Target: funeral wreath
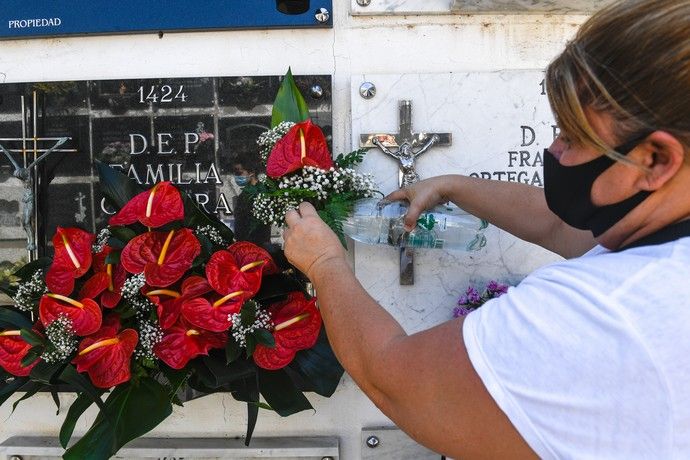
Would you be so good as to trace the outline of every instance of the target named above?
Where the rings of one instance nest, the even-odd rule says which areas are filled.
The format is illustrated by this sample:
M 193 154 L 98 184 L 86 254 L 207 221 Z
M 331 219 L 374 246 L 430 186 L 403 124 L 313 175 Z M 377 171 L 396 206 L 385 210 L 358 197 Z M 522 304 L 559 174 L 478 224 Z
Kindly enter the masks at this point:
M 245 442 L 249 443 L 260 409 L 271 410 L 284 417 L 312 407 L 303 392 L 332 396 L 343 372 L 329 345 L 315 300 L 305 288 L 305 278 L 288 265 L 284 258 L 248 241 L 235 241 L 233 232 L 216 218 L 207 214 L 170 182 L 161 182 L 144 191 L 122 174 L 98 162 L 100 188 L 107 200 L 118 210 L 98 236 L 78 227 L 58 227 L 53 239 L 54 257 L 34 260 L 15 272 L 13 281 L 2 281 L 0 289 L 14 300 L 14 305 L 0 306 L 0 405 L 17 392 L 24 393 L 13 406 L 43 390 L 51 393 L 60 412 L 60 391 L 74 391 L 77 397 L 68 409 L 59 437 L 66 459 L 107 459 L 124 445 L 154 428 L 172 413 L 172 407 L 194 398 L 222 391 L 247 404 L 248 419 Z M 275 103 L 274 120 L 302 124 L 303 157 L 312 158 L 328 152 L 313 153 L 312 132 L 316 127 L 300 121 L 293 91 L 280 91 Z M 69 443 L 77 421 L 92 404 L 100 410 L 90 429 L 77 442 Z M 319 156 L 314 168 L 325 168 L 326 158 Z M 295 84 L 288 74 L 282 86 Z

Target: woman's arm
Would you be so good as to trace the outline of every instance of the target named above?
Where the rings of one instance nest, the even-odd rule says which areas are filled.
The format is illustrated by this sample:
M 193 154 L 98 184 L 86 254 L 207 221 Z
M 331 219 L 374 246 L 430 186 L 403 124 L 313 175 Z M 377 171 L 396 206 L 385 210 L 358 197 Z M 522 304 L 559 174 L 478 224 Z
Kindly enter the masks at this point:
M 355 277 L 347 262 L 345 253 L 337 237 L 320 219 L 312 205 L 302 203 L 298 211 L 289 211 L 285 218 L 289 228 L 284 234 L 286 256 L 295 266 L 309 277 L 318 293 L 318 303 L 332 348 L 344 368 L 363 391 L 391 420 L 417 441 L 433 450 L 455 458 L 533 458 L 534 454 L 489 394 L 470 362 L 463 340 L 461 319 L 448 322 L 426 331 L 408 336 L 392 316 L 367 294 Z
M 524 240 L 536 244 L 567 258 L 579 256 L 595 246 L 596 242 L 590 232 L 579 230 L 569 226 L 549 210 L 541 188 L 519 183 L 481 179 L 458 175 L 444 175 L 427 179 L 389 194 L 385 199 L 392 200 L 408 200 L 410 204 L 405 222 L 408 229 L 412 228 L 422 211 L 440 203 L 451 201 L 469 213 L 486 220 L 500 228 Z

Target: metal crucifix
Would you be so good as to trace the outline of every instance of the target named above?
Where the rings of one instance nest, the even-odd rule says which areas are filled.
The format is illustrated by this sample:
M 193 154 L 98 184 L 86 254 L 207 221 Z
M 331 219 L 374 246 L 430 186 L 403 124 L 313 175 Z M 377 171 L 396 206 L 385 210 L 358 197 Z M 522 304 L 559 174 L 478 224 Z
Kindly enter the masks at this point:
M 428 133 L 424 132 L 416 133 L 412 132 L 412 103 L 408 100 L 399 100 L 399 132 L 395 134 L 372 133 L 360 135 L 360 148 L 378 148 L 388 155 L 396 159 L 399 163 L 399 186 L 404 187 L 418 181 L 419 177 L 415 169 L 415 162 L 418 157 L 434 146 L 450 146 L 452 142 L 452 133 Z M 414 249 L 409 247 L 400 249 L 400 285 L 414 285 Z
M 33 137 L 27 136 L 25 97 L 21 95 L 22 119 L 22 137 L 16 138 L 0 138 L 0 148 L 15 170 L 11 174 L 22 181 L 24 188 L 22 199 L 23 207 L 21 217 L 22 226 L 27 236 L 27 248 L 31 261 L 35 259 L 37 250 L 36 243 L 37 238 L 35 216 L 37 188 L 38 184 L 33 169 L 53 152 L 76 152 L 76 149 L 60 149 L 71 137 L 47 137 L 43 138 L 36 135 L 37 127 L 37 119 L 36 110 L 37 102 L 36 91 L 33 96 Z M 2 144 L 21 142 L 21 148 L 7 148 Z M 22 166 L 12 157 L 12 153 L 22 153 Z M 39 148 L 39 142 L 53 142 L 52 146 L 45 148 Z M 27 142 L 31 142 L 33 146 L 27 146 Z M 27 155 L 32 153 L 32 159 Z

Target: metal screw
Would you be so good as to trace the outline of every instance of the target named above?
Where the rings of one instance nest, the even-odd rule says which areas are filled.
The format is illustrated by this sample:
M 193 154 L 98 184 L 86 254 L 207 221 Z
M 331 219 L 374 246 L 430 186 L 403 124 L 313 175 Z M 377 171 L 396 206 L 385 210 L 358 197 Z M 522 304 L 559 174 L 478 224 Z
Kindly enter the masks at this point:
M 379 446 L 380 442 L 378 437 L 373 435 L 367 438 L 366 443 L 369 448 L 375 448 Z
M 363 83 L 362 83 L 359 89 L 360 96 L 365 99 L 370 99 L 374 97 L 376 93 L 376 88 L 374 84 L 370 82 L 365 82 Z
M 362 7 L 365 7 L 370 5 L 371 1 L 372 0 L 357 0 L 357 4 Z
M 321 460 L 334 460 L 334 458 L 330 456 L 325 456 L 324 458 L 323 456 Z
M 325 23 L 329 21 L 330 17 L 330 12 L 325 8 L 321 7 L 316 10 L 315 14 L 315 18 L 318 22 L 323 23 Z
M 16 455 L 12 456 L 11 457 L 10 455 L 9 460 L 22 460 L 24 459 L 20 456 Z
M 313 99 L 318 99 L 322 98 L 323 94 L 323 89 L 320 85 L 316 84 L 310 87 L 310 93 Z

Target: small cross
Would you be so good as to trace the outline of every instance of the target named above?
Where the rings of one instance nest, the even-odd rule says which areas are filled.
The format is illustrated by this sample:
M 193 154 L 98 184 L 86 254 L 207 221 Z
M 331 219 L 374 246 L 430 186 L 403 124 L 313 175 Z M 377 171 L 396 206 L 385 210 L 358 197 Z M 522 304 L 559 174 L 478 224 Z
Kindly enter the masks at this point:
M 376 148 L 399 161 L 399 186 L 404 187 L 418 181 L 419 177 L 415 169 L 415 159 L 434 146 L 450 146 L 452 142 L 452 133 L 427 133 L 423 132 L 413 133 L 411 119 L 412 103 L 408 100 L 399 100 L 399 132 L 395 134 L 372 133 L 360 135 L 360 148 Z M 414 285 L 414 248 L 400 248 L 400 285 Z

